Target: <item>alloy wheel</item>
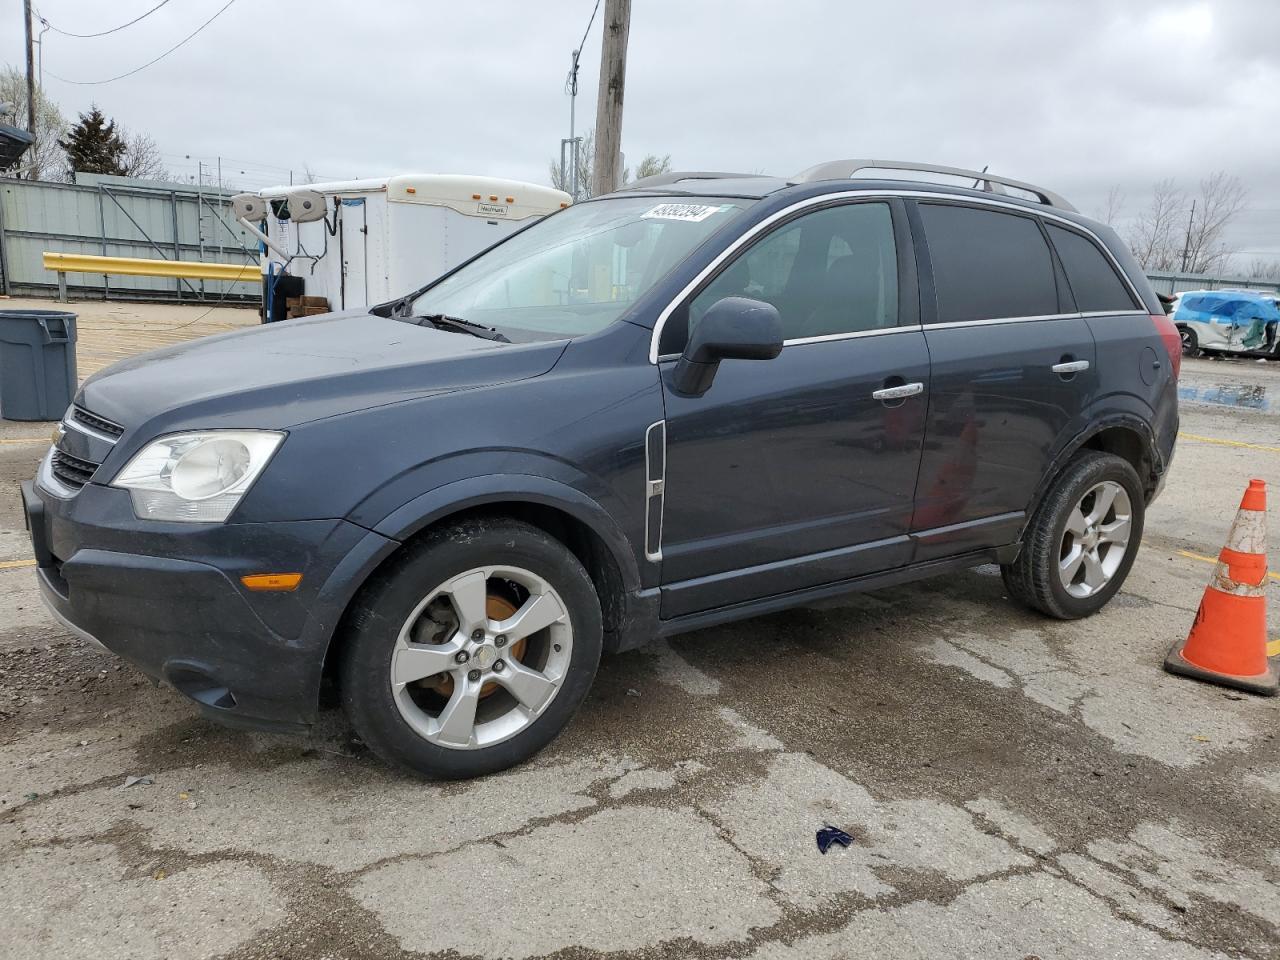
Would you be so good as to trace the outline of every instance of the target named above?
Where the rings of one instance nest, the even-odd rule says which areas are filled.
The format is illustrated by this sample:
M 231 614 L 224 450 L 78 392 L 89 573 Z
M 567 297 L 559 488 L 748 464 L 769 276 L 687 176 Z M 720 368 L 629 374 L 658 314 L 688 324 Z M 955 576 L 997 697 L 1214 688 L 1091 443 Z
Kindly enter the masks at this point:
M 1081 497 L 1068 516 L 1059 551 L 1058 572 L 1061 584 L 1068 594 L 1081 599 L 1089 597 L 1106 587 L 1122 564 L 1129 545 L 1132 529 L 1132 504 L 1124 486 L 1114 481 L 1106 480 L 1092 487 Z
M 470 569 L 435 588 L 420 601 L 401 627 L 390 661 L 390 684 L 399 713 L 418 735 L 435 745 L 458 750 L 472 750 L 492 746 L 519 734 L 543 713 L 562 687 L 570 662 L 573 636 L 566 605 L 547 581 L 529 570 L 506 565 Z

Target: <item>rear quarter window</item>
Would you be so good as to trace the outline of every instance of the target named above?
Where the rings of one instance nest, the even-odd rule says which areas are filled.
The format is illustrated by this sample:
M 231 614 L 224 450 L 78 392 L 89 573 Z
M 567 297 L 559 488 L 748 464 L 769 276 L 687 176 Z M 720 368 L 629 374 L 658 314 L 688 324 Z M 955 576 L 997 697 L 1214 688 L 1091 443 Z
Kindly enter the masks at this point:
M 939 322 L 971 322 L 981 320 L 1053 315 L 1059 312 L 1055 273 L 1050 250 L 1036 221 L 1029 217 L 963 206 L 926 203 L 919 206 L 933 270 Z
M 1093 241 L 1073 231 L 1048 223 L 1047 229 L 1066 274 L 1068 282 L 1075 299 L 1076 309 L 1082 312 L 1120 312 L 1138 309 L 1130 292 L 1104 254 Z

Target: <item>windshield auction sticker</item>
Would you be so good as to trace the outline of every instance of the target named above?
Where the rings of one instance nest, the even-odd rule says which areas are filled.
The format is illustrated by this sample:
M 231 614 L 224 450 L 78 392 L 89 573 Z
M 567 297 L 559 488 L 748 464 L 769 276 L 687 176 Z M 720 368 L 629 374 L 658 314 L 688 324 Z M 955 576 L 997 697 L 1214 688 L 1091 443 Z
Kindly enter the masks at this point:
M 690 204 L 686 203 L 665 203 L 654 207 L 642 215 L 642 219 L 662 219 L 692 222 L 701 222 L 720 210 L 722 206 L 716 205 Z

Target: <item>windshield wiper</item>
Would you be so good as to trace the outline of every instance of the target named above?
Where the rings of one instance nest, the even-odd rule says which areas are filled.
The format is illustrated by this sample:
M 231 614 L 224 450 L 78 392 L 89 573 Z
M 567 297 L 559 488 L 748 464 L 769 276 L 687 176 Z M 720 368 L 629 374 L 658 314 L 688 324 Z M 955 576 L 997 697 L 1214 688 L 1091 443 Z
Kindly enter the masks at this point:
M 456 317 L 440 314 L 412 316 L 398 318 L 405 322 L 421 325 L 429 324 L 435 328 L 472 335 L 483 339 L 507 343 L 511 342 L 509 338 L 492 327 L 488 327 Z

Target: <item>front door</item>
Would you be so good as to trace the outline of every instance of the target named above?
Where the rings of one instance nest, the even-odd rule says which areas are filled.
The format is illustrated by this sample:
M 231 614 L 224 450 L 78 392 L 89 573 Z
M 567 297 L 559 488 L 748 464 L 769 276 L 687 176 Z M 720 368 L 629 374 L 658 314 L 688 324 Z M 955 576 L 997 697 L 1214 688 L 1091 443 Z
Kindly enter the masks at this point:
M 680 396 L 670 386 L 674 362 L 663 362 L 667 446 L 662 553 L 662 616 L 673 617 L 897 567 L 910 559 L 909 527 L 928 400 L 929 359 L 919 324 L 912 265 L 900 263 L 895 234 L 906 230 L 902 207 L 882 200 L 829 206 L 781 223 L 735 258 L 669 322 L 695 323 L 710 305 L 726 296 L 745 296 L 773 303 L 781 316 L 786 346 L 773 361 L 723 361 L 708 392 L 698 397 Z

